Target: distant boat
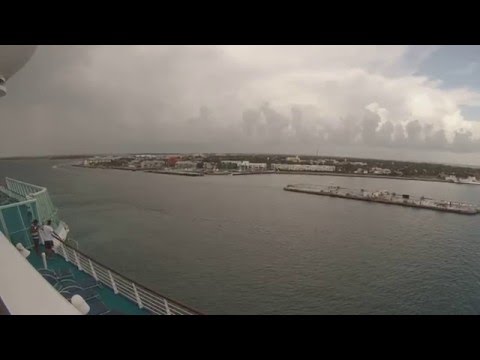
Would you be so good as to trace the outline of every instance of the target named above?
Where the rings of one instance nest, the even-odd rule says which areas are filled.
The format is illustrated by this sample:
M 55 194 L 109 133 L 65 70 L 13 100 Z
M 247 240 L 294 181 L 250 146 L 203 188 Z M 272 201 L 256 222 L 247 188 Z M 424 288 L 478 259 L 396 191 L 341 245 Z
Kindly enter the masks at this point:
M 466 178 L 459 178 L 458 181 L 459 183 L 466 184 L 480 185 L 480 181 L 477 180 L 476 177 L 472 176 L 470 176 Z
M 456 176 L 452 175 L 445 177 L 445 179 L 446 181 L 459 184 L 465 184 L 480 185 L 480 181 L 478 181 L 476 177 L 472 176 L 470 176 L 466 178 L 457 178 Z

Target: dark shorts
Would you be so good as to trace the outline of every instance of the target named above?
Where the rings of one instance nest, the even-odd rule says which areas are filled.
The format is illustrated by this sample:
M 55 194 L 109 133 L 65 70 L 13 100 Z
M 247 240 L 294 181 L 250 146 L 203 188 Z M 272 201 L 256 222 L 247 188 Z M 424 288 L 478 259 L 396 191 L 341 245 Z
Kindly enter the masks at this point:
M 39 238 L 33 238 L 34 246 L 37 247 L 39 246 L 40 240 Z
M 53 241 L 45 241 L 45 248 L 48 249 L 52 249 L 53 247 Z

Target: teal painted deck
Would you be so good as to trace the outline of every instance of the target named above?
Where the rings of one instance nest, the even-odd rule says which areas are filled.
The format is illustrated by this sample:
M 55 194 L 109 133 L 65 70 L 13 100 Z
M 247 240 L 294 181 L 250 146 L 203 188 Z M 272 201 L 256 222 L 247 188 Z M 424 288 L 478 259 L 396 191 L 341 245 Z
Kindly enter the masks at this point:
M 109 310 L 127 315 L 152 315 L 150 312 L 144 309 L 140 309 L 137 305 L 125 297 L 119 294 L 115 294 L 113 290 L 102 284 L 100 289 L 96 288 L 95 290 L 99 293 L 101 300 Z M 65 261 L 61 256 L 56 255 L 47 261 L 48 269 L 50 270 L 69 269 L 73 274 L 74 280 L 93 279 L 90 275 L 84 272 L 79 271 L 77 267 L 70 263 Z M 37 269 L 44 267 L 41 256 L 37 255 L 34 248 L 30 248 L 31 254 L 27 257 L 31 265 Z M 40 249 L 40 254 L 44 251 L 44 247 L 41 244 Z

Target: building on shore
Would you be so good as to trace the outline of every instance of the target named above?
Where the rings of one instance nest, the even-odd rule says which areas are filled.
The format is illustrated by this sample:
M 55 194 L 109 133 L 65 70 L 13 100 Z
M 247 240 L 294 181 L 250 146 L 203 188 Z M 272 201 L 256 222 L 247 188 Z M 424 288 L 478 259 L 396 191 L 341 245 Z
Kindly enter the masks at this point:
M 328 172 L 334 172 L 335 170 L 335 166 L 331 165 L 314 165 L 292 164 L 272 164 L 272 169 L 276 170 L 289 171 L 307 171 Z
M 114 160 L 116 160 L 120 158 L 121 157 L 107 156 L 103 157 L 95 156 L 95 157 L 84 160 L 83 163 L 84 166 L 93 166 L 101 164 L 106 164 L 110 163 Z
M 298 163 L 302 161 L 301 160 L 298 155 L 294 157 L 286 157 L 285 161 L 286 160 L 288 162 Z
M 209 171 L 213 170 L 214 168 L 215 167 L 213 163 L 209 162 L 203 162 L 203 169 Z
M 222 160 L 221 163 L 222 165 L 227 167 L 230 165 L 235 165 L 238 170 L 243 171 L 257 171 L 266 170 L 267 168 L 267 164 L 265 163 L 250 163 L 249 161 L 243 160 L 245 161 L 239 160 Z
M 145 160 L 140 162 L 140 168 L 145 169 L 157 168 L 161 168 L 165 166 L 165 161 L 163 160 Z
M 175 168 L 180 169 L 192 169 L 196 168 L 197 164 L 197 162 L 185 160 L 186 161 L 177 161 L 175 164 Z
M 179 156 L 168 156 L 165 161 L 166 165 L 170 167 L 174 167 L 179 160 L 180 159 Z
M 134 155 L 135 158 L 148 159 L 153 159 L 157 158 L 157 155 L 151 154 L 138 154 Z
M 259 171 L 266 170 L 267 168 L 267 164 L 265 163 L 249 163 L 246 170 L 255 171 Z
M 379 175 L 389 175 L 391 174 L 391 170 L 390 169 L 386 169 L 377 167 L 375 167 L 371 169 L 371 173 Z
M 222 160 L 221 163 L 223 165 L 236 165 L 238 169 L 241 165 L 245 163 L 247 164 L 249 163 L 248 161 L 230 160 Z

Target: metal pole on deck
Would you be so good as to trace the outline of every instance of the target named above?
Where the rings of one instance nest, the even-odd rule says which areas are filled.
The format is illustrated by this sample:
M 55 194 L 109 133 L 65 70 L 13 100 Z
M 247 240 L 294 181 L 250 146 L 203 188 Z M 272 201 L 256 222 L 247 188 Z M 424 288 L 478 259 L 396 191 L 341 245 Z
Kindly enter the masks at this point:
M 41 254 L 43 263 L 45 269 L 48 269 L 47 264 L 46 256 L 45 252 L 41 252 L 43 253 Z

